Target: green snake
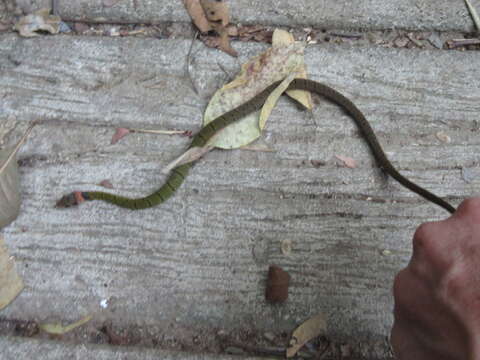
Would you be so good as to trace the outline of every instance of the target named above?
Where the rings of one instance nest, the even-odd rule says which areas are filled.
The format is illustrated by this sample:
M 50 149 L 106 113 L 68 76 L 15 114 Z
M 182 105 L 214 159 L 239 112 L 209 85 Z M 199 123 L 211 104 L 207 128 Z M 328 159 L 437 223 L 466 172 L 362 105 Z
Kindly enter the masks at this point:
M 290 84 L 287 90 L 305 90 L 319 95 L 342 107 L 354 120 L 367 142 L 376 160 L 382 169 L 402 185 L 433 203 L 437 204 L 449 212 L 454 214 L 455 208 L 447 202 L 401 175 L 388 159 L 377 139 L 372 128 L 361 111 L 346 97 L 334 89 L 324 84 L 310 80 L 296 78 Z M 74 206 L 85 200 L 102 200 L 121 207 L 134 210 L 150 208 L 164 202 L 171 197 L 184 181 L 193 162 L 174 167 L 171 172 L 165 184 L 156 191 L 146 197 L 138 198 L 130 198 L 99 191 L 79 192 L 77 191 L 64 196 L 57 203 L 57 207 L 67 207 Z M 274 83 L 250 100 L 238 107 L 218 117 L 200 130 L 192 140 L 190 147 L 202 147 L 207 144 L 208 140 L 220 130 L 253 112 L 260 109 L 270 94 L 281 82 Z

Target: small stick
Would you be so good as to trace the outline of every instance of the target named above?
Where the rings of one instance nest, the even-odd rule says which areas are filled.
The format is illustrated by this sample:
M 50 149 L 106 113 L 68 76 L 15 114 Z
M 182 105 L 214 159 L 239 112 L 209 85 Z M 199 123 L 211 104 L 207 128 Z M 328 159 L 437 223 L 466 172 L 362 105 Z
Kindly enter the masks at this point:
M 176 135 L 178 134 L 187 136 L 191 136 L 191 131 L 187 130 L 159 130 L 141 129 L 137 129 L 129 128 L 129 130 L 133 133 L 148 133 L 153 134 L 172 135 Z
M 187 52 L 185 71 L 185 75 L 190 81 L 193 89 L 196 94 L 198 95 L 199 93 L 193 80 L 190 73 L 191 54 L 192 52 L 193 46 L 197 37 L 199 33 L 199 31 L 197 30 L 192 40 L 188 53 Z
M 331 31 L 331 32 L 327 33 L 331 36 L 339 37 L 343 38 L 356 39 L 360 39 L 364 36 L 362 34 L 356 33 L 343 33 Z
M 455 48 L 463 46 L 472 45 L 476 45 L 480 44 L 480 39 L 454 39 L 452 40 L 447 42 L 450 48 Z
M 13 150 L 4 163 L 0 168 L 0 175 L 8 165 L 12 159 L 17 153 L 20 148 L 25 142 L 32 130 L 37 124 L 35 120 L 28 128 Z

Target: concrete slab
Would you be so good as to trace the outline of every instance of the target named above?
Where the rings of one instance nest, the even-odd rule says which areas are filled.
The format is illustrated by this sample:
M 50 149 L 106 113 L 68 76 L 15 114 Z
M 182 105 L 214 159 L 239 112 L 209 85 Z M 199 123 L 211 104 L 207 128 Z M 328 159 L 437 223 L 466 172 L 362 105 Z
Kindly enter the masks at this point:
M 68 358 L 79 359 L 116 360 L 125 359 L 134 360 L 138 359 L 145 360 L 161 359 L 166 360 L 234 360 L 240 358 L 233 356 L 217 356 L 202 354 L 193 354 L 177 352 L 165 351 L 157 349 L 148 349 L 136 347 L 112 347 L 88 344 L 79 345 L 66 343 L 61 343 L 50 341 L 41 341 L 16 337 L 0 337 L 0 344 L 2 360 L 7 360 L 30 359 L 34 353 L 36 359 L 63 360 Z M 243 357 L 244 360 L 259 360 L 262 358 L 256 357 Z
M 429 1 L 425 0 L 359 0 L 355 1 L 339 0 L 238 0 L 229 2 L 233 23 L 296 27 L 303 26 L 312 26 L 322 28 L 364 29 L 368 30 L 395 29 L 452 31 L 474 31 L 474 25 L 463 0 L 454 1 L 448 0 Z M 56 0 L 58 14 L 65 19 L 83 21 L 144 23 L 175 22 L 189 22 L 190 20 L 184 9 L 182 1 L 160 0 L 120 0 L 114 5 L 106 8 L 101 1 L 89 0 L 68 1 Z M 476 6 L 480 7 L 480 0 L 472 0 Z M 44 0 L 29 0 L 38 2 Z
M 5 134 L 13 139 L 35 118 L 47 119 L 22 150 L 22 193 L 24 197 L 20 218 L 5 230 L 5 237 L 27 286 L 23 294 L 1 314 L 9 319 L 74 321 L 87 313 L 95 313 L 95 327 L 107 320 L 126 327 L 154 327 L 185 326 L 209 331 L 242 329 L 253 333 L 289 331 L 315 313 L 324 312 L 329 322 L 328 338 L 352 344 L 358 359 L 383 359 L 388 352 L 385 341 L 392 322 L 391 283 L 396 272 L 409 261 L 411 236 L 419 223 L 446 217 L 445 213 L 387 179 L 379 171 L 354 125 L 336 106 L 320 100 L 313 119 L 283 98 L 269 122 L 264 141 L 277 152 L 212 151 L 196 166 L 182 188 L 170 202 L 149 211 L 131 212 L 99 203 L 86 204 L 79 209 L 62 211 L 52 207 L 56 199 L 72 189 L 95 189 L 100 181 L 109 178 L 117 192 L 133 196 L 147 193 L 162 184 L 161 167 L 180 154 L 189 141 L 185 138 L 132 134 L 114 146 L 109 143 L 114 127 L 198 129 L 207 98 L 226 80 L 223 69 L 234 74 L 239 64 L 231 57 L 196 44 L 192 74 L 201 95 L 195 95 L 184 75 L 184 61 L 190 41 L 60 36 L 24 40 L 9 34 L 0 41 L 0 123 L 10 124 Z M 480 101 L 479 56 L 474 52 L 423 51 L 314 45 L 305 52 L 311 78 L 330 84 L 353 99 L 369 118 L 388 154 L 405 175 L 458 205 L 462 198 L 478 194 L 480 178 L 467 183 L 461 178 L 461 168 L 477 168 L 480 146 L 478 142 Z M 289 301 L 283 306 L 269 306 L 263 299 L 266 271 L 273 262 L 289 271 L 293 280 Z M 261 44 L 235 43 L 242 62 L 266 48 Z M 359 166 L 352 170 L 337 165 L 335 154 L 355 157 Z M 283 255 L 279 246 L 283 240 L 293 240 L 292 256 Z M 436 136 L 441 131 L 452 139 L 444 143 Z M 325 161 L 325 165 L 315 168 L 309 160 Z M 107 298 L 107 310 L 99 305 Z

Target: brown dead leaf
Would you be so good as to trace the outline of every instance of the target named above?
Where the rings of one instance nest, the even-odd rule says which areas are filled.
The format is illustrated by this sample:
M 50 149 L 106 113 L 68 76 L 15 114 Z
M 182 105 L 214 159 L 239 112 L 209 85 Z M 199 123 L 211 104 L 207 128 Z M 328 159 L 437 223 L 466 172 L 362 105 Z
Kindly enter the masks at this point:
M 3 238 L 0 234 L 0 311 L 13 301 L 24 288 L 23 282 L 19 275 L 17 274 L 12 257 L 10 256 L 4 242 Z
M 327 328 L 327 323 L 324 314 L 317 314 L 306 321 L 297 328 L 293 333 L 290 342 L 288 349 L 287 347 L 286 356 L 288 358 L 293 357 L 301 348 L 305 344 L 312 339 L 325 333 Z
M 204 41 L 207 46 L 219 49 L 235 57 L 239 55 L 234 48 L 230 45 L 229 32 L 232 30 L 228 28 L 229 20 L 229 11 L 226 3 L 220 1 L 208 0 L 184 0 L 185 6 L 193 21 L 198 28 L 202 33 L 206 33 L 211 30 L 215 30 L 219 34 L 219 38 L 203 37 L 199 38 Z
M 342 161 L 345 166 L 349 168 L 356 168 L 357 165 L 355 160 L 353 158 L 345 156 L 339 155 L 335 155 L 335 156 L 338 160 Z
M 212 0 L 200 0 L 200 3 L 203 9 L 208 20 L 212 23 L 218 23 L 225 27 L 228 25 L 230 20 L 228 7 L 226 3 L 222 1 Z
M 218 31 L 220 35 L 220 39 L 218 48 L 223 51 L 234 57 L 237 57 L 238 55 L 237 51 L 231 46 L 230 41 L 227 30 L 223 27 L 221 27 L 216 31 Z
M 209 32 L 212 28 L 206 16 L 202 6 L 200 3 L 200 0 L 184 0 L 185 8 L 186 6 L 187 11 L 200 32 L 205 33 Z

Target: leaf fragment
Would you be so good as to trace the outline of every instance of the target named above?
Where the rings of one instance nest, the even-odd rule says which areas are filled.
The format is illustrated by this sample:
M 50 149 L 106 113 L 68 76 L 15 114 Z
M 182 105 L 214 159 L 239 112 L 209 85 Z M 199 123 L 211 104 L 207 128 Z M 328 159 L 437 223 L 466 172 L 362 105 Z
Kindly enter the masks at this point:
M 206 16 L 202 6 L 200 3 L 200 0 L 184 0 L 184 3 L 187 10 L 194 23 L 197 27 L 202 33 L 206 33 L 212 29 L 212 28 Z
M 59 335 L 61 335 L 73 330 L 74 329 L 86 323 L 92 319 L 92 315 L 88 315 L 75 322 L 68 325 L 64 326 L 60 323 L 53 323 L 39 324 L 39 328 L 44 331 L 50 334 Z
M 167 174 L 174 168 L 187 163 L 193 162 L 197 160 L 201 157 L 208 152 L 214 148 L 211 146 L 207 145 L 203 147 L 194 147 L 190 148 L 184 153 L 179 157 L 166 166 L 162 171 L 163 174 Z
M 357 166 L 356 160 L 350 157 L 339 155 L 335 155 L 335 157 L 343 163 L 346 167 L 351 168 L 356 168 Z
M 35 125 L 35 123 L 29 127 L 16 145 L 11 149 L 0 150 L 0 228 L 2 228 L 15 220 L 18 215 L 21 203 L 19 186 L 20 178 L 18 172 L 18 167 L 16 159 L 16 154 L 27 138 Z
M 286 356 L 288 358 L 293 357 L 307 342 L 325 333 L 327 329 L 327 324 L 324 314 L 319 313 L 306 321 L 294 330 L 290 342 L 288 349 L 287 347 Z
M 19 32 L 20 36 L 25 37 L 30 37 L 39 36 L 39 32 L 38 34 L 37 31 L 43 31 L 48 32 L 52 34 L 58 34 L 60 30 L 60 24 L 62 20 L 59 16 L 54 15 L 50 15 L 50 9 L 44 8 L 37 11 L 33 14 L 31 14 L 21 17 L 17 23 L 15 24 L 14 29 Z
M 126 128 L 117 128 L 115 131 L 114 135 L 112 136 L 111 143 L 112 145 L 115 144 L 121 139 L 131 132 L 130 129 Z
M 13 258 L 9 255 L 8 250 L 5 245 L 3 237 L 0 234 L 0 310 L 1 310 L 11 303 L 18 295 L 22 291 L 24 287 L 23 281 L 16 271 L 14 263 Z
M 469 1 L 471 0 L 465 0 L 466 4 L 474 22 L 478 30 L 480 30 L 480 18 L 475 8 L 471 2 Z

